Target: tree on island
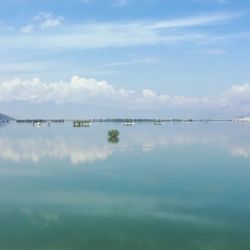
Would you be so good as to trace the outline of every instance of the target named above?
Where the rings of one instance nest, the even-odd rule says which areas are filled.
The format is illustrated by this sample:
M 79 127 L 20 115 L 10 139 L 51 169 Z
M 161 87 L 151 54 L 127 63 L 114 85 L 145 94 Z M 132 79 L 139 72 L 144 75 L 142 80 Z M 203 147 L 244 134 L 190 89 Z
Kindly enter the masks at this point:
M 112 130 L 108 131 L 108 136 L 111 137 L 118 137 L 119 135 L 119 131 L 117 130 Z
M 115 143 L 116 145 L 119 141 L 119 131 L 117 130 L 111 130 L 109 131 L 108 132 L 108 141 L 111 143 Z

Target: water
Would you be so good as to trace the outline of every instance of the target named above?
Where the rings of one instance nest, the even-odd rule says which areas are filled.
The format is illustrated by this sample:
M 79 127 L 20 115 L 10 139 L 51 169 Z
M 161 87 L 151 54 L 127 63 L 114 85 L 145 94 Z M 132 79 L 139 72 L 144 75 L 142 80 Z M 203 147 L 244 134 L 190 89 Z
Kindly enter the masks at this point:
M 71 123 L 61 124 L 53 124 L 49 127 L 36 128 L 28 124 L 11 124 L 0 127 L 0 250 L 26 250 L 49 249 L 72 250 L 76 249 L 101 250 L 213 250 L 246 250 L 250 248 L 250 124 L 223 123 L 194 123 L 190 124 L 172 123 L 156 126 L 152 124 L 137 124 L 131 127 L 126 127 L 121 124 L 95 124 L 88 128 L 73 128 Z M 107 131 L 114 128 L 120 131 L 119 143 L 110 143 L 107 139 Z

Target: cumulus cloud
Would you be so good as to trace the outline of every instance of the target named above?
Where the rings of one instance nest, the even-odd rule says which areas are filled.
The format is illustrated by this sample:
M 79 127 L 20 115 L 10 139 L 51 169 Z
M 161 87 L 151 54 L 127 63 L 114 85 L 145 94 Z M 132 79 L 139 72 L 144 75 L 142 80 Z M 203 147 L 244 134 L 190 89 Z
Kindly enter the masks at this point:
M 82 104 L 86 103 L 117 104 L 135 106 L 142 105 L 142 106 L 148 103 L 152 103 L 156 106 L 161 106 L 165 104 L 180 105 L 184 104 L 186 105 L 200 102 L 204 102 L 204 100 L 181 96 L 158 95 L 151 89 L 144 89 L 140 94 L 133 90 L 121 89 L 117 89 L 106 81 L 99 81 L 95 79 L 82 78 L 78 76 L 73 76 L 69 82 L 60 81 L 53 83 L 45 83 L 39 79 L 35 78 L 29 81 L 24 81 L 20 79 L 16 79 L 0 83 L 0 101 L 4 102 L 19 101 L 25 101 L 31 103 L 42 103 L 46 102 L 61 103 L 78 103 Z
M 144 89 L 142 92 L 142 93 L 145 98 L 154 99 L 157 97 L 156 93 L 153 91 L 149 89 Z
M 228 93 L 232 96 L 249 96 L 250 98 L 250 84 L 246 84 L 242 85 L 234 85 L 229 89 Z
M 43 83 L 39 78 L 34 78 L 29 81 L 23 81 L 20 79 L 16 79 L 0 83 L 0 101 L 8 102 L 13 101 L 39 102 L 41 103 L 45 102 L 66 103 L 85 103 L 89 101 L 95 101 L 103 99 L 106 100 L 118 100 L 121 98 L 128 98 L 134 96 L 135 92 L 131 90 L 120 89 L 116 89 L 106 81 L 99 81 L 92 79 L 82 78 L 78 76 L 73 76 L 69 82 L 60 81 L 53 83 Z
M 33 78 L 32 80 L 26 80 L 16 79 L 0 82 L 0 102 L 11 103 L 9 102 L 22 101 L 28 103 L 65 103 L 88 104 L 108 106 L 112 106 L 132 108 L 157 108 L 161 109 L 170 108 L 195 109 L 212 109 L 217 108 L 234 107 L 237 111 L 237 107 L 243 107 L 244 104 L 249 104 L 250 96 L 250 84 L 240 85 L 234 85 L 224 93 L 216 95 L 218 97 L 198 97 L 186 96 L 170 95 L 162 93 L 159 94 L 150 89 L 144 89 L 138 92 L 133 90 L 117 88 L 106 81 L 86 78 L 78 76 L 73 76 L 68 82 L 64 81 L 60 81 L 51 83 L 47 83 L 37 78 Z

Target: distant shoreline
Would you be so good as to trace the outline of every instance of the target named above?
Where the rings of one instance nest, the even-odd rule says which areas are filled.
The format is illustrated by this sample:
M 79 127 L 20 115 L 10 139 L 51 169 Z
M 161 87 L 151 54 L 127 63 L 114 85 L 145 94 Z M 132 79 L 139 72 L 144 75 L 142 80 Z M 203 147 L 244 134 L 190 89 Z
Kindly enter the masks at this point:
M 235 121 L 232 119 L 141 119 L 135 118 L 137 119 L 20 119 L 14 120 L 18 123 L 23 123 L 42 122 L 62 123 L 65 122 L 97 122 L 95 123 L 102 122 L 114 122 L 121 123 L 132 122 L 136 123 L 145 122 L 228 122 Z
M 111 122 L 116 123 L 154 123 L 156 124 L 172 122 L 175 123 L 183 123 L 202 122 L 206 123 L 213 122 L 231 122 L 248 123 L 250 122 L 250 118 L 248 117 L 244 117 L 246 118 L 226 119 L 182 119 L 176 118 L 170 119 L 166 119 L 136 118 L 116 118 L 98 119 L 92 118 L 94 119 L 39 119 L 41 118 L 35 119 L 0 119 L 0 122 L 3 123 L 15 122 L 18 123 L 60 123 L 69 122 L 78 123 L 76 122 L 85 123 L 83 122 L 92 123 L 102 123 L 106 122 L 107 123 Z

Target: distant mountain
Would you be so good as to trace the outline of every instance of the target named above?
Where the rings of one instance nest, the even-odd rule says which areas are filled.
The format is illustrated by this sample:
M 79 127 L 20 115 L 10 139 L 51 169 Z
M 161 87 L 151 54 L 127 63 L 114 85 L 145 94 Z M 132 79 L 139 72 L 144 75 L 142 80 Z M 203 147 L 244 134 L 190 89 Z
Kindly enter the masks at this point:
M 3 120 L 14 120 L 14 118 L 8 116 L 0 113 L 0 121 Z

